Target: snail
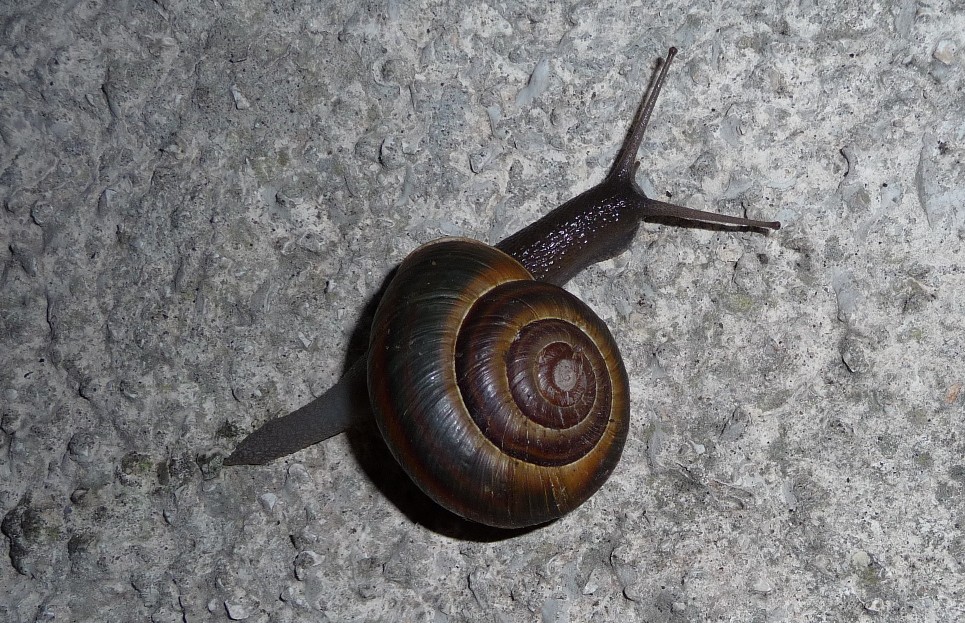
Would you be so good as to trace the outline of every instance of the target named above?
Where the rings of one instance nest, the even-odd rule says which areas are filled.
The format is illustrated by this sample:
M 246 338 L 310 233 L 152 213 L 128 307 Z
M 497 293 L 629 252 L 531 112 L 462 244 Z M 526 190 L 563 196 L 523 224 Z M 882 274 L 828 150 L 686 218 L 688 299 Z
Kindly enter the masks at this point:
M 776 230 L 781 224 L 702 212 L 647 198 L 634 181 L 636 156 L 676 48 L 670 48 L 641 102 L 611 171 L 602 182 L 494 246 L 463 238 L 446 238 L 421 246 L 403 260 L 376 309 L 367 356 L 356 362 L 333 388 L 305 407 L 268 423 L 244 439 L 223 464 L 263 464 L 342 432 L 364 417 L 374 417 L 389 450 L 417 486 L 440 505 L 469 520 L 496 527 L 513 528 L 547 523 L 578 507 L 602 486 L 619 461 L 629 429 L 628 377 L 618 349 L 604 322 L 584 302 L 560 287 L 587 266 L 627 251 L 644 217 L 663 217 Z

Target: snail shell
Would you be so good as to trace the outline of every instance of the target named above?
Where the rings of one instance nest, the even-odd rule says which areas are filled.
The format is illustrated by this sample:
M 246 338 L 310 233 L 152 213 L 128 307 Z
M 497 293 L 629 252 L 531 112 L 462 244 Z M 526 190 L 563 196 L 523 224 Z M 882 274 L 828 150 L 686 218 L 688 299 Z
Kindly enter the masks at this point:
M 368 363 L 369 393 L 376 420 L 389 449 L 417 485 L 440 505 L 471 520 L 499 527 L 522 527 L 550 521 L 579 506 L 605 482 L 619 460 L 629 430 L 628 378 L 617 347 L 606 325 L 587 305 L 558 286 L 534 280 L 521 263 L 501 251 L 477 241 L 451 237 L 430 243 L 407 256 L 388 288 L 375 314 Z

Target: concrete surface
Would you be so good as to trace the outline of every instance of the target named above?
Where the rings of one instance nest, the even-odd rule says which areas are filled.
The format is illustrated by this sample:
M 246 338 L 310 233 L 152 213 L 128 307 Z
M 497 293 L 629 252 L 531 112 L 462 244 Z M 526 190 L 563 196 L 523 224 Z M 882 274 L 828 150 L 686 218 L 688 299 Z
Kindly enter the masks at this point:
M 25 0 L 0 6 L 0 196 L 2 203 L 0 494 L 0 621 L 956 621 L 965 618 L 965 326 L 965 94 L 965 9 L 960 2 L 638 2 L 352 3 L 154 0 L 48 2 Z M 506 534 L 473 527 L 441 512 L 409 485 L 370 429 L 343 436 L 266 467 L 221 469 L 220 461 L 245 433 L 323 392 L 364 345 L 366 316 L 388 271 L 421 242 L 452 233 L 494 242 L 601 179 L 615 153 L 655 62 L 672 43 L 681 51 L 642 151 L 641 185 L 692 207 L 784 221 L 774 235 L 647 224 L 631 252 L 592 268 L 569 285 L 611 325 L 631 373 L 634 419 L 625 454 L 614 476 L 590 502 L 562 520 L 534 531 Z

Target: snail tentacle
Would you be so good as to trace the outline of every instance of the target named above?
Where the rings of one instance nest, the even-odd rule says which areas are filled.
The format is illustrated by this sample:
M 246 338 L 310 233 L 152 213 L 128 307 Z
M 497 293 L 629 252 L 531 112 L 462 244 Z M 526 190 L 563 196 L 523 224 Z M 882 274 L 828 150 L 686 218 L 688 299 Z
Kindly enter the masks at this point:
M 658 98 L 668 72 L 670 64 L 677 52 L 676 47 L 671 47 L 666 58 L 658 66 L 658 70 L 638 106 L 626 138 L 619 151 L 608 177 L 617 178 L 625 183 L 631 181 L 638 167 L 636 158 Z

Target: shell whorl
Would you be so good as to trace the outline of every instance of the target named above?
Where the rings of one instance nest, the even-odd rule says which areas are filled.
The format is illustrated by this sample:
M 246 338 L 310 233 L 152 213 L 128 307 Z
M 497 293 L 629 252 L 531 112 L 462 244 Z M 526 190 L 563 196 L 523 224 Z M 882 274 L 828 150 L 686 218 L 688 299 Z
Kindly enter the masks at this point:
M 403 262 L 380 303 L 373 325 L 368 371 L 369 392 L 377 423 L 391 452 L 417 485 L 439 504 L 468 519 L 498 527 L 521 527 L 553 520 L 580 505 L 603 484 L 619 460 L 628 430 L 629 416 L 627 375 L 615 343 L 604 323 L 585 304 L 561 288 L 534 280 L 523 266 L 499 250 L 469 239 L 443 239 L 418 248 Z

